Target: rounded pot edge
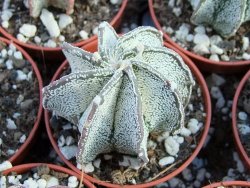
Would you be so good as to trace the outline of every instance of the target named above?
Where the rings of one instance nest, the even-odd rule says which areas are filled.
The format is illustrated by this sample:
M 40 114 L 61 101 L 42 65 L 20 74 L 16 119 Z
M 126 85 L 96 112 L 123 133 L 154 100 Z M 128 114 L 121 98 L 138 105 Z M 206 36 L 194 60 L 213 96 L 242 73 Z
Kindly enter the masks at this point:
M 239 133 L 237 126 L 237 108 L 238 100 L 240 96 L 242 90 L 246 82 L 250 77 L 250 68 L 249 70 L 244 76 L 241 80 L 236 90 L 233 101 L 232 112 L 232 126 L 235 143 L 239 153 L 244 163 L 250 172 L 250 158 L 247 154 L 243 146 L 240 138 Z
M 212 183 L 209 185 L 207 185 L 201 188 L 216 188 L 221 186 L 225 187 L 223 186 L 239 186 L 250 187 L 250 182 L 244 181 L 228 181 L 224 182 L 220 182 Z
M 148 4 L 151 17 L 155 26 L 158 30 L 162 31 L 164 37 L 166 41 L 185 54 L 192 59 L 195 64 L 202 70 L 206 72 L 212 72 L 229 74 L 234 73 L 245 72 L 249 67 L 250 69 L 250 60 L 233 62 L 218 61 L 220 62 L 214 61 L 196 54 L 183 48 L 176 43 L 163 31 L 155 13 L 153 5 L 153 0 L 148 0 Z
M 24 143 L 23 143 L 15 154 L 9 158 L 9 160 L 12 164 L 16 164 L 20 163 L 25 156 L 32 145 L 33 143 L 39 127 L 39 125 L 42 115 L 43 110 L 42 105 L 42 94 L 41 92 L 43 87 L 43 83 L 42 78 L 35 62 L 34 61 L 24 49 L 17 45 L 18 44 L 13 43 L 7 39 L 0 37 L 0 41 L 2 41 L 8 45 L 12 43 L 22 54 L 25 59 L 31 64 L 33 71 L 38 81 L 39 89 L 39 105 L 37 114 L 36 119 L 34 123 L 34 125 L 32 129 Z
M 123 185 L 123 187 L 135 187 L 133 188 L 151 187 L 169 180 L 184 170 L 193 160 L 195 158 L 202 147 L 206 137 L 208 133 L 209 128 L 211 119 L 211 101 L 208 88 L 207 87 L 206 83 L 202 75 L 199 70 L 189 58 L 177 49 L 165 42 L 165 46 L 172 49 L 181 55 L 181 56 L 184 60 L 184 61 L 189 67 L 197 79 L 197 81 L 200 85 L 202 90 L 204 102 L 205 104 L 205 111 L 207 115 L 205 120 L 205 124 L 203 132 L 200 141 L 198 145 L 191 156 L 176 170 L 164 177 L 154 181 L 148 183 L 133 185 Z M 57 153 L 60 157 L 70 168 L 80 174 L 80 170 L 77 168 L 62 155 L 64 154 L 61 153 L 56 141 L 53 136 L 53 133 L 50 127 L 50 123 L 49 120 L 50 116 L 49 112 L 45 109 L 45 119 L 46 129 L 49 136 L 49 138 L 53 146 Z M 120 187 L 120 185 L 108 183 L 94 178 L 93 177 L 86 174 L 85 177 L 92 182 L 103 186 L 110 187 Z M 52 79 L 52 81 L 53 81 L 59 78 L 60 74 L 68 67 L 68 62 L 64 61 L 58 69 Z M 83 49 L 91 52 L 95 52 L 97 47 L 97 41 L 92 41 L 92 42 L 84 46 Z

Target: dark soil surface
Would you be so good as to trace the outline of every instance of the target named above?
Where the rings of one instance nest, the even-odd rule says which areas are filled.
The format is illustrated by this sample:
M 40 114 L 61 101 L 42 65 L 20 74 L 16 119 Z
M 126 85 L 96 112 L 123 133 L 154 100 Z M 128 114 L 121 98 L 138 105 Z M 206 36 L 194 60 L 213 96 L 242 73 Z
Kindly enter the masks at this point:
M 101 21 L 110 21 L 115 16 L 119 9 L 120 5 L 115 5 L 111 4 L 109 0 L 100 0 L 94 1 L 88 0 L 90 1 L 75 0 L 74 13 L 70 15 L 74 22 L 61 31 L 61 35 L 65 36 L 65 41 L 72 43 L 78 42 L 78 41 L 82 40 L 79 34 L 80 31 L 83 30 L 89 33 L 89 37 L 93 36 L 93 30 L 98 26 Z M 19 28 L 25 23 L 33 24 L 37 26 L 37 31 L 36 35 L 42 39 L 42 43 L 47 42 L 50 38 L 50 37 L 45 27 L 42 23 L 39 17 L 35 19 L 29 16 L 29 11 L 24 5 L 23 0 L 18 0 L 12 1 L 10 7 L 15 10 L 13 17 L 9 21 L 10 25 L 7 31 L 15 37 L 19 32 Z M 57 15 L 66 13 L 64 12 L 66 11 L 52 7 L 48 7 L 48 10 L 52 12 L 56 20 L 58 21 L 58 17 Z M 27 42 L 33 44 L 37 45 L 32 38 Z M 0 9 L 2 9 L 2 2 L 0 5 Z M 57 43 L 60 44 L 60 42 L 58 39 Z
M 17 71 L 20 70 L 27 74 L 32 71 L 32 66 L 25 60 L 20 60 L 16 59 L 12 56 L 4 60 L 0 67 L 0 126 L 0 137 L 3 143 L 0 147 L 0 163 L 6 160 L 12 156 L 11 152 L 15 153 L 22 144 L 20 143 L 20 139 L 23 135 L 27 138 L 34 124 L 37 115 L 39 102 L 39 93 L 38 82 L 34 74 L 33 74 L 31 79 L 18 81 L 17 78 Z M 15 122 L 16 129 L 11 129 L 7 128 L 7 124 L 8 118 Z M 8 69 L 5 63 L 10 58 L 13 62 L 13 69 Z M 8 50 L 8 46 L 7 46 L 1 42 L 0 45 L 0 51 L 4 48 Z
M 197 25 L 192 24 L 190 21 L 193 12 L 192 7 L 189 2 L 183 1 L 178 1 L 180 2 L 180 6 L 182 10 L 182 14 L 179 16 L 177 16 L 172 12 L 172 8 L 168 6 L 168 4 L 169 0 L 154 0 L 153 3 L 154 8 L 157 18 L 161 25 L 162 26 L 169 27 L 169 26 L 175 31 L 177 31 L 182 24 L 186 23 L 190 25 L 190 32 L 188 33 L 195 33 L 194 29 Z M 241 26 L 237 32 L 236 35 L 224 40 L 218 46 L 226 50 L 228 55 L 230 59 L 230 61 L 239 61 L 239 60 L 238 56 L 242 56 L 242 36 L 244 35 L 249 37 L 250 35 L 249 28 L 250 26 L 250 22 L 247 22 Z M 193 51 L 193 47 L 196 45 L 192 42 L 184 42 L 177 39 L 177 41 L 176 42 L 180 44 L 186 49 Z M 205 33 L 210 37 L 216 34 L 216 32 L 215 31 L 211 29 L 211 31 Z M 168 34 L 172 39 L 176 33 L 174 32 L 170 34 L 168 32 Z M 204 54 L 203 56 L 207 58 L 209 58 L 209 54 Z M 250 52 L 250 48 L 248 48 L 247 52 Z

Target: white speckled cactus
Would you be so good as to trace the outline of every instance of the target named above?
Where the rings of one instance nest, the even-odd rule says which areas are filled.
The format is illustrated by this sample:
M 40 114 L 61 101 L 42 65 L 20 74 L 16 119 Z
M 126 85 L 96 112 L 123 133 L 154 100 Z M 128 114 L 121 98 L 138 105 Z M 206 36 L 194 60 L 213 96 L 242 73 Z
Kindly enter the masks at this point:
M 250 20 L 250 0 L 201 0 L 200 3 L 197 8 L 194 12 L 191 18 L 191 21 L 196 24 L 207 24 L 212 26 L 221 36 L 225 37 L 229 37 L 235 34 L 236 30 L 237 31 L 241 24 L 245 22 Z
M 30 15 L 35 18 L 39 16 L 41 12 L 42 9 L 47 7 L 49 6 L 53 6 L 62 9 L 66 10 L 66 13 L 69 14 L 73 13 L 74 9 L 74 1 L 76 0 L 28 0 L 29 9 L 30 11 Z
M 71 67 L 72 73 L 59 79 L 43 89 L 43 104 L 44 108 L 51 110 L 70 121 L 78 126 L 81 133 L 81 137 L 78 144 L 79 148 L 77 159 L 80 164 L 87 163 L 95 159 L 98 154 L 112 151 L 114 150 L 124 154 L 137 155 L 144 163 L 148 162 L 146 145 L 148 136 L 151 131 L 158 131 L 162 130 L 166 131 L 175 132 L 183 126 L 184 122 L 184 108 L 189 101 L 194 80 L 189 69 L 184 63 L 181 57 L 175 52 L 163 46 L 162 34 L 157 30 L 151 27 L 140 27 L 120 37 L 119 37 L 108 23 L 104 22 L 99 25 L 98 40 L 98 52 L 90 53 L 66 43 L 63 46 L 63 51 Z

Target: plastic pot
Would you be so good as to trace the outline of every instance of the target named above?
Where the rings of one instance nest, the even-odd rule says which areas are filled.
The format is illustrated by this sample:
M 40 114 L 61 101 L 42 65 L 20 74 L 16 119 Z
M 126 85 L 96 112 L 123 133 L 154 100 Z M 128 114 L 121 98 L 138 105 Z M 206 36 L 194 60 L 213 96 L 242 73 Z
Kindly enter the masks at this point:
M 148 3 L 151 17 L 154 23 L 155 27 L 163 32 L 163 35 L 166 41 L 173 45 L 174 47 L 178 49 L 192 59 L 195 64 L 202 70 L 208 72 L 226 73 L 227 74 L 231 73 L 244 72 L 250 68 L 250 60 L 240 61 L 227 62 L 223 61 L 218 61 L 220 62 L 214 61 L 196 54 L 183 48 L 173 41 L 168 34 L 167 34 L 163 31 L 161 26 L 158 20 L 154 10 L 153 3 L 154 0 L 148 0 Z
M 206 117 L 204 125 L 204 129 L 199 143 L 196 148 L 193 152 L 191 156 L 179 167 L 175 170 L 169 174 L 164 177 L 148 183 L 133 185 L 123 185 L 123 187 L 151 187 L 169 180 L 174 177 L 185 169 L 193 160 L 197 155 L 201 148 L 204 142 L 207 135 L 210 124 L 211 116 L 211 104 L 209 92 L 205 81 L 202 75 L 198 69 L 191 60 L 177 49 L 166 43 L 165 42 L 165 46 L 174 50 L 181 55 L 184 61 L 189 67 L 194 75 L 197 79 L 197 82 L 200 86 L 202 91 L 205 107 Z M 71 162 L 66 159 L 60 151 L 57 142 L 53 136 L 53 133 L 50 124 L 50 120 L 51 114 L 45 109 L 45 119 L 46 129 L 50 140 L 55 150 L 60 157 L 70 168 L 78 173 L 81 173 L 79 169 L 74 166 Z M 93 177 L 86 174 L 85 177 L 92 182 L 107 187 L 119 187 L 122 185 L 113 184 L 93 178 Z M 64 70 L 68 69 L 68 62 L 64 61 L 54 75 L 52 81 L 58 79 Z M 97 41 L 93 41 L 82 48 L 88 51 L 93 52 L 97 51 Z
M 9 169 L 2 172 L 3 175 L 9 175 L 9 174 L 14 172 L 18 174 L 21 174 L 26 172 L 32 169 L 32 168 L 39 167 L 41 165 L 46 165 L 51 169 L 55 171 L 67 174 L 71 176 L 75 176 L 79 179 L 77 180 L 81 180 L 81 175 L 80 175 L 73 171 L 69 169 L 56 165 L 52 164 L 40 163 L 30 163 L 28 164 L 24 164 L 16 166 L 13 167 Z M 87 186 L 89 188 L 94 188 L 96 187 L 83 177 L 83 184 Z
M 237 123 L 237 110 L 238 100 L 240 96 L 241 92 L 243 89 L 245 84 L 250 77 L 250 68 L 249 70 L 242 79 L 239 84 L 237 88 L 236 92 L 234 96 L 232 110 L 232 126 L 234 137 L 235 142 L 239 153 L 244 163 L 248 168 L 250 171 L 250 158 L 247 154 L 242 144 L 239 134 Z
M 2 27 L 0 27 L 0 34 L 17 44 L 21 46 L 31 54 L 31 56 L 42 60 L 44 62 L 45 62 L 49 60 L 53 62 L 56 61 L 58 62 L 62 62 L 65 58 L 60 47 L 53 48 L 40 46 L 34 44 L 30 44 L 21 42 L 14 36 L 10 34 Z M 128 0 L 123 0 L 119 10 L 118 12 L 110 22 L 111 25 L 115 28 L 117 28 L 120 24 L 123 14 L 127 4 Z M 96 39 L 98 37 L 95 35 L 86 40 L 84 40 L 77 42 L 73 43 L 74 46 L 76 46 L 80 47 Z
M 15 154 L 8 159 L 12 164 L 16 164 L 20 163 L 25 156 L 28 152 L 31 146 L 34 144 L 36 135 L 38 131 L 38 129 L 42 114 L 43 110 L 42 105 L 42 95 L 41 91 L 43 87 L 43 84 L 42 79 L 36 64 L 33 60 L 28 54 L 25 50 L 18 46 L 19 45 L 14 44 L 14 45 L 22 54 L 24 58 L 25 59 L 31 64 L 33 71 L 38 81 L 40 96 L 38 110 L 33 127 L 29 134 L 29 135 L 26 140 L 21 146 Z M 4 38 L 0 37 L 0 41 L 5 43 L 9 45 L 9 44 L 13 43 L 12 42 Z
M 216 188 L 221 186 L 226 187 L 233 187 L 237 188 L 244 187 L 250 187 L 250 182 L 244 181 L 227 181 L 225 182 L 221 182 L 213 183 L 209 185 L 202 187 L 205 188 Z

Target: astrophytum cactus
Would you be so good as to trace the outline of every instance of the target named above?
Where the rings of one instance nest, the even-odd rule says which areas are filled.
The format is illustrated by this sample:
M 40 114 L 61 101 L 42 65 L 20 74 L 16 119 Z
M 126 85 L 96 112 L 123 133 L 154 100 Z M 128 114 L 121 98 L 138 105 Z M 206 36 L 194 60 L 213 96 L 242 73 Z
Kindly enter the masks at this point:
M 63 44 L 63 51 L 70 65 L 72 73 L 63 77 L 47 86 L 43 90 L 43 104 L 44 108 L 48 109 L 65 118 L 78 126 L 81 136 L 78 145 L 77 161 L 81 164 L 93 161 L 98 154 L 112 151 L 116 151 L 124 154 L 137 155 L 144 163 L 148 162 L 147 151 L 146 147 L 148 134 L 153 131 L 164 131 L 175 132 L 183 126 L 184 122 L 184 107 L 188 104 L 194 82 L 191 72 L 177 53 L 163 46 L 162 33 L 151 27 L 140 27 L 120 37 L 116 33 L 108 23 L 104 22 L 100 24 L 98 32 L 98 52 L 90 53 L 66 43 Z
M 73 13 L 74 9 L 74 1 L 76 0 L 27 0 L 29 9 L 30 11 L 30 15 L 35 18 L 39 16 L 43 8 L 45 8 L 49 6 L 54 6 L 54 7 L 66 10 L 66 13 L 69 14 Z
M 235 34 L 238 29 L 241 25 L 243 23 L 250 20 L 250 0 L 200 0 L 200 3 L 197 8 L 194 12 L 191 18 L 191 21 L 196 24 L 206 24 L 212 26 L 214 30 L 224 37 L 229 37 Z

